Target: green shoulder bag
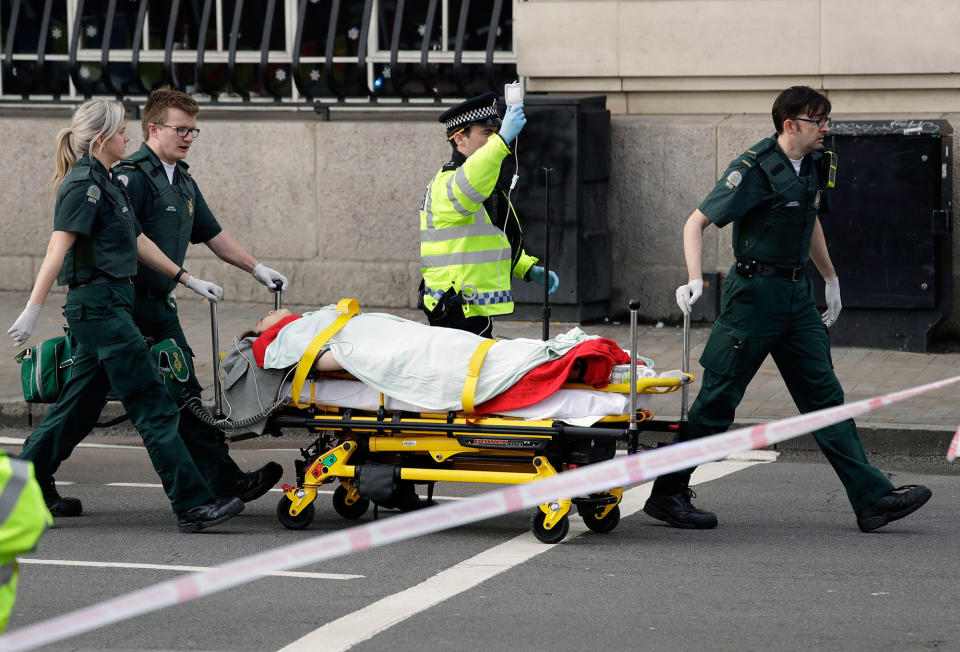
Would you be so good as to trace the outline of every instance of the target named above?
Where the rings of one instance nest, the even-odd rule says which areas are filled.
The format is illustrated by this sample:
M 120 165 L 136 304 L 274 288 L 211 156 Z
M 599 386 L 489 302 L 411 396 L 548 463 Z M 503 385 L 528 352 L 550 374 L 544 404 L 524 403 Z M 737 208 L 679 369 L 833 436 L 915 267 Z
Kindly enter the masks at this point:
M 58 400 L 63 389 L 70 377 L 73 361 L 69 332 L 65 335 L 45 340 L 23 351 L 15 357 L 21 368 L 21 382 L 25 401 L 33 403 L 54 403 Z

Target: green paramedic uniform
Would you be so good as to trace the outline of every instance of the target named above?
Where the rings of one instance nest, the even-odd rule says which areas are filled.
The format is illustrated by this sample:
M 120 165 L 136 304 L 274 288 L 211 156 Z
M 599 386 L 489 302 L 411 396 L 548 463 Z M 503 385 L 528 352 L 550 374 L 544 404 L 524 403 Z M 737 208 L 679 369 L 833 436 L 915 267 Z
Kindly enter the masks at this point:
M 423 277 L 421 305 L 433 324 L 464 328 L 461 320 L 445 320 L 444 311 L 461 310 L 463 318 L 488 317 L 512 313 L 514 309 L 510 276 L 524 280 L 537 259 L 524 252 L 515 209 L 498 183 L 501 164 L 511 150 L 498 134 L 492 134 L 486 143 L 468 158 L 455 149 L 451 160 L 437 174 L 427 188 L 420 209 L 421 270 Z
M 185 162 L 177 162 L 172 186 L 160 159 L 144 142 L 137 152 L 116 166 L 117 179 L 125 185 L 136 217 L 144 233 L 177 265 L 183 265 L 189 244 L 206 242 L 221 232 L 221 227 L 208 207 Z M 189 380 L 184 388 L 183 399 L 201 396 L 201 386 L 196 376 L 192 352 L 179 321 L 176 300 L 170 296 L 177 283 L 141 263 L 134 279 L 135 297 L 133 311 L 134 321 L 143 335 L 158 343 L 172 337 L 184 351 L 189 370 Z M 217 495 L 232 494 L 244 474 L 230 456 L 223 431 L 201 421 L 186 408 L 180 411 L 179 432 L 196 464 Z
M 13 459 L 0 451 L 0 633 L 4 630 L 15 602 L 18 574 L 17 556 L 34 550 L 47 527 L 52 525 L 52 518 L 45 505 L 41 489 L 34 476 L 33 465 L 25 460 Z
M 819 151 L 803 157 L 799 174 L 772 136 L 753 146 L 735 159 L 699 208 L 717 228 L 733 222 L 733 249 L 737 260 L 723 284 L 721 309 L 700 359 L 704 370 L 701 389 L 689 413 L 688 436 L 689 440 L 728 430 L 748 384 L 768 354 L 772 356 L 801 414 L 844 403 L 844 392 L 833 370 L 828 332 L 815 305 L 812 282 L 803 270 L 808 260 L 814 223 L 825 201 L 825 182 L 818 173 Z M 814 432 L 815 440 L 841 480 L 855 512 L 866 507 L 894 488 L 883 472 L 869 464 L 852 419 Z M 692 469 L 656 479 L 654 493 L 676 493 L 686 488 Z
M 21 457 L 34 463 L 38 479 L 47 482 L 79 442 L 93 429 L 110 392 L 119 398 L 142 438 L 175 513 L 214 501 L 214 496 L 177 432 L 178 406 L 163 387 L 142 336 L 133 320 L 134 287 L 131 279 L 137 272 L 136 238 L 140 231 L 123 186 L 113 179 L 97 159 L 84 155 L 60 185 L 55 208 L 54 230 L 80 233 L 66 255 L 57 283 L 69 286 L 64 311 L 76 348 L 71 377 L 59 401 L 49 409 L 39 427 L 26 439 Z

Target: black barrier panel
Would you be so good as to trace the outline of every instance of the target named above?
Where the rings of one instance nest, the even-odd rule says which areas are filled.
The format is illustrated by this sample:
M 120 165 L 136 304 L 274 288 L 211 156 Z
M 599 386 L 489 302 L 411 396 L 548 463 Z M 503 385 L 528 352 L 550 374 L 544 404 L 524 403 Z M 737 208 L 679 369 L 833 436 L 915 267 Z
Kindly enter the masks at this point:
M 510 198 L 521 216 L 526 252 L 544 258 L 546 193 L 545 179 L 549 179 L 549 263 L 560 279 L 559 289 L 550 298 L 552 319 L 564 321 L 583 321 L 605 316 L 610 293 L 611 268 L 609 236 L 606 223 L 606 197 L 610 166 L 610 115 L 605 106 L 605 97 L 573 98 L 528 96 L 524 100 L 527 123 L 520 135 L 516 159 L 512 156 L 505 160 L 501 170 L 501 179 L 507 188 L 516 168 L 520 179 Z M 513 282 L 518 318 L 539 319 L 543 300 L 543 287 L 532 283 Z
M 830 192 L 831 211 L 820 216 L 828 247 L 840 281 L 843 309 L 838 323 L 830 330 L 833 343 L 921 351 L 926 350 L 929 332 L 936 323 L 952 313 L 952 251 L 950 221 L 952 188 L 949 153 L 952 130 L 946 121 L 882 121 L 838 122 L 831 127 L 833 145 L 839 156 L 837 187 Z M 812 271 L 820 305 L 825 305 L 823 283 L 818 273 Z

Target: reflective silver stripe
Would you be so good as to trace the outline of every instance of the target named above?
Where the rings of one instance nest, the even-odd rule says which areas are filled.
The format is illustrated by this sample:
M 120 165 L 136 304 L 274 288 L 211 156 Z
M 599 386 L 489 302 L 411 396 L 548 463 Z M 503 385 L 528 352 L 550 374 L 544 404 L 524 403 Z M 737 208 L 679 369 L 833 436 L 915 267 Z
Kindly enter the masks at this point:
M 8 458 L 11 468 L 11 476 L 2 489 L 2 493 L 0 493 L 0 528 L 4 525 L 12 513 L 24 489 L 29 476 L 29 467 L 30 463 L 22 460 Z
M 8 583 L 12 580 L 15 567 L 15 562 L 12 561 L 7 563 L 0 566 L 0 585 L 4 585 Z
M 463 193 L 470 199 L 476 203 L 482 203 L 486 198 L 473 187 L 467 177 L 463 167 L 461 165 L 454 176 L 456 183 Z
M 433 214 L 431 209 L 432 205 L 432 181 L 426 191 L 425 207 L 424 209 L 426 217 L 426 226 L 429 230 L 434 228 L 433 219 Z
M 503 236 L 503 232 L 491 223 L 485 222 L 482 223 L 436 229 L 420 232 L 420 242 L 439 242 L 469 237 L 492 235 L 499 236 Z
M 456 211 L 460 214 L 466 217 L 470 217 L 475 216 L 475 213 L 467 210 L 456 198 L 454 194 L 453 187 L 454 175 L 450 175 L 446 183 L 447 198 L 451 203 Z
M 34 383 L 37 395 L 42 400 L 46 400 L 47 397 L 44 394 L 42 385 L 43 367 L 42 363 L 43 361 L 43 356 L 41 353 L 41 344 L 35 347 L 36 353 L 34 361 L 34 373 L 35 371 Z
M 483 251 L 463 252 L 457 253 L 426 256 L 421 256 L 421 268 L 428 268 L 445 267 L 455 265 L 477 264 L 486 263 L 493 263 L 505 261 L 509 263 L 510 259 L 509 253 L 505 258 L 502 252 L 504 250 L 485 250 Z

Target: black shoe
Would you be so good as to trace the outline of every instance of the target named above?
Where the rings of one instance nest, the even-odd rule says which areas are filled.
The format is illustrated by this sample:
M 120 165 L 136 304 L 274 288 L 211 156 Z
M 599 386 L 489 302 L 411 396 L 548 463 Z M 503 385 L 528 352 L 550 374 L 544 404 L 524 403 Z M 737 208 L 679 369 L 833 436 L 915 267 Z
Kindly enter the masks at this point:
M 232 498 L 219 498 L 191 509 L 182 511 L 177 513 L 179 530 L 185 533 L 193 533 L 224 522 L 242 512 L 245 504 L 237 497 Z
M 708 529 L 716 527 L 718 523 L 716 514 L 695 508 L 690 501 L 697 495 L 691 489 L 687 488 L 681 492 L 669 494 L 651 495 L 642 509 L 645 513 L 674 527 L 689 529 Z
M 858 525 L 863 532 L 871 532 L 895 520 L 905 517 L 921 507 L 931 498 L 932 492 L 923 485 L 905 485 L 895 489 L 877 500 L 872 504 L 856 513 Z
M 283 471 L 281 464 L 274 462 L 269 462 L 258 470 L 244 473 L 233 495 L 239 498 L 245 503 L 250 502 L 262 496 L 278 482 L 282 476 Z
M 80 499 L 69 497 L 62 497 L 57 491 L 54 479 L 50 477 L 49 481 L 44 481 L 40 482 L 43 497 L 46 505 L 51 514 L 55 517 L 74 517 L 79 516 L 82 512 L 82 505 Z

